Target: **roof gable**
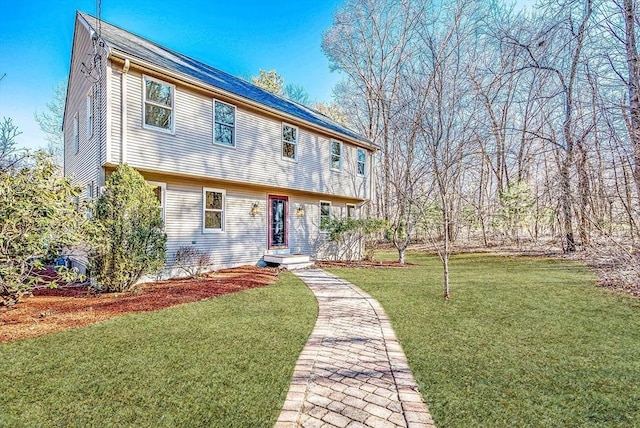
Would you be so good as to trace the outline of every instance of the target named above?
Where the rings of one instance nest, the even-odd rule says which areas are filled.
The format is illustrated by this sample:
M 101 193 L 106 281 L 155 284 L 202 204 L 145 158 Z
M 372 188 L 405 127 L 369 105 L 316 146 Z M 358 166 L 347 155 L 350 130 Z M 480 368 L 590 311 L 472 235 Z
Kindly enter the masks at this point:
M 249 100 L 342 135 L 369 146 L 375 150 L 375 145 L 360 135 L 319 112 L 306 106 L 278 96 L 260 88 L 242 79 L 203 63 L 178 52 L 169 49 L 101 20 L 100 25 L 101 36 L 113 53 L 117 51 L 127 54 L 153 64 L 167 70 L 185 75 L 195 79 L 205 84 L 213 86 L 235 95 Z M 97 32 L 98 20 L 92 16 L 81 12 L 77 15 Z

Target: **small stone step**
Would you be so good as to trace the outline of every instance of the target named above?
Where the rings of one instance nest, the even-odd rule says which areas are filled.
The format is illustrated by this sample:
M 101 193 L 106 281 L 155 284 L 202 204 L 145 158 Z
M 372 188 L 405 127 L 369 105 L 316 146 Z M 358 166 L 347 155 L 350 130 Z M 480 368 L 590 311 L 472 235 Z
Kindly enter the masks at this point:
M 302 269 L 310 267 L 314 264 L 310 259 L 310 255 L 296 254 L 281 254 L 279 255 L 264 255 L 263 259 L 266 263 L 279 265 L 279 267 L 289 270 Z

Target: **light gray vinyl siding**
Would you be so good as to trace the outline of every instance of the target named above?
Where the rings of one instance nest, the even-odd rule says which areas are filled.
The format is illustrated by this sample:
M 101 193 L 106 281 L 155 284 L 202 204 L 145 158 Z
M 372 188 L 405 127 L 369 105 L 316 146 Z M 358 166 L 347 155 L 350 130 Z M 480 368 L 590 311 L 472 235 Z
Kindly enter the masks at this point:
M 175 130 L 173 134 L 143 128 L 142 75 L 131 71 L 127 76 L 127 155 L 126 162 L 137 168 L 162 172 L 228 180 L 245 183 L 260 184 L 287 189 L 324 193 L 363 199 L 369 198 L 368 179 L 357 176 L 355 162 L 356 148 L 346 143 L 343 145 L 344 153 L 343 168 L 341 172 L 333 172 L 330 168 L 330 139 L 301 127 L 298 128 L 298 162 L 282 158 L 281 121 L 237 106 L 236 115 L 236 148 L 213 144 L 213 95 L 209 97 L 177 85 L 174 106 Z M 114 160 L 116 152 L 112 149 Z
M 214 266 L 223 267 L 247 264 L 256 264 L 263 256 L 267 245 L 266 224 L 266 194 L 254 191 L 220 185 L 220 183 L 192 184 L 185 182 L 168 182 L 166 191 L 165 230 L 168 238 L 167 247 L 168 263 L 172 264 L 177 250 L 182 246 L 192 246 L 202 251 L 212 254 Z M 225 231 L 217 233 L 203 233 L 202 229 L 203 187 L 217 188 L 226 191 L 225 212 Z M 259 215 L 251 217 L 250 212 L 252 205 L 256 201 L 260 201 L 261 210 Z
M 211 254 L 215 268 L 219 268 L 246 264 L 255 265 L 268 251 L 268 198 L 271 193 L 245 187 L 230 185 L 215 181 L 203 181 L 193 182 L 186 179 L 170 177 L 164 180 L 154 176 L 152 181 L 166 183 L 165 206 L 165 231 L 167 235 L 167 271 L 172 268 L 177 250 L 182 246 L 190 246 L 207 253 Z M 319 199 L 312 197 L 279 193 L 278 196 L 287 196 L 289 201 L 287 224 L 288 230 L 288 252 L 304 254 L 322 258 L 335 258 L 335 247 L 327 239 L 327 234 L 319 232 Z M 219 189 L 225 191 L 224 232 L 203 233 L 203 188 Z M 332 201 L 332 213 L 338 217 L 342 216 L 346 208 L 344 202 Z M 306 215 L 300 217 L 296 215 L 297 206 L 303 206 Z M 259 211 L 258 215 L 251 215 L 251 209 L 254 203 L 258 203 Z
M 111 130 L 109 129 L 111 116 L 109 113 L 110 81 L 109 83 L 111 71 L 109 66 L 107 68 L 107 61 L 103 59 L 102 71 L 100 77 L 100 82 L 96 86 L 95 90 L 96 106 L 100 105 L 100 110 L 95 112 L 96 130 L 93 135 L 97 135 L 100 134 L 100 138 L 96 143 L 99 144 L 100 158 L 98 161 L 97 168 L 101 168 L 107 160 L 107 146 L 106 142 Z M 104 59 L 106 55 L 102 55 Z
M 100 94 L 99 89 L 104 88 L 105 80 L 100 81 L 101 87 L 82 73 L 82 63 L 90 62 L 90 55 L 93 51 L 90 35 L 84 26 L 76 22 L 75 36 L 68 87 L 67 102 L 63 124 L 64 146 L 64 174 L 84 189 L 80 199 L 85 199 L 87 195 L 87 185 L 94 182 L 94 195 L 100 184 L 100 156 L 99 135 L 105 140 L 105 124 L 106 118 L 105 105 L 98 102 Z M 86 97 L 92 87 L 95 87 L 94 96 L 94 129 L 92 137 L 88 137 Z M 73 135 L 74 131 L 73 122 L 75 113 L 78 113 L 79 137 L 79 149 L 77 153 L 74 149 Z M 102 126 L 97 122 L 102 117 Z M 103 111 L 99 114 L 100 106 Z

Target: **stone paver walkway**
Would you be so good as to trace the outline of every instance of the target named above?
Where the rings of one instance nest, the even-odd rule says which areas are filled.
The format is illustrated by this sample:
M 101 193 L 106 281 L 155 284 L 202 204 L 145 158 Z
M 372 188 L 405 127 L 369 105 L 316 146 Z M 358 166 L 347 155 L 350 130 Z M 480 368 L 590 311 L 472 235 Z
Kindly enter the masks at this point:
M 319 315 L 313 332 L 298 360 L 287 397 L 275 428 L 302 427 L 306 428 L 319 427 L 409 427 L 416 428 L 435 427 L 407 364 L 406 358 L 382 308 L 377 301 L 354 285 L 319 269 L 311 269 L 295 272 L 313 291 L 319 303 Z

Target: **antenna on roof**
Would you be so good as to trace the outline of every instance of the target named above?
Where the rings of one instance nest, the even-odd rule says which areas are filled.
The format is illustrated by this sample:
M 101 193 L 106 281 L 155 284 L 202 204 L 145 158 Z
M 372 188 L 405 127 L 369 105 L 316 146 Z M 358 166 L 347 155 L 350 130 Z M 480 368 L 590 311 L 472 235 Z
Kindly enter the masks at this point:
M 102 0 L 96 0 L 96 13 L 98 24 L 98 37 L 100 38 L 102 34 L 101 29 L 101 23 L 102 19 L 101 18 L 101 14 Z
M 90 35 L 93 46 L 93 52 L 88 54 L 91 58 L 88 65 L 84 62 L 81 63 L 81 71 L 86 78 L 93 83 L 97 83 L 100 79 L 100 73 L 101 69 L 100 66 L 102 58 L 101 55 L 101 48 L 105 46 L 102 40 L 102 25 L 101 14 L 102 0 L 96 0 L 96 11 L 97 33 L 93 29 Z

